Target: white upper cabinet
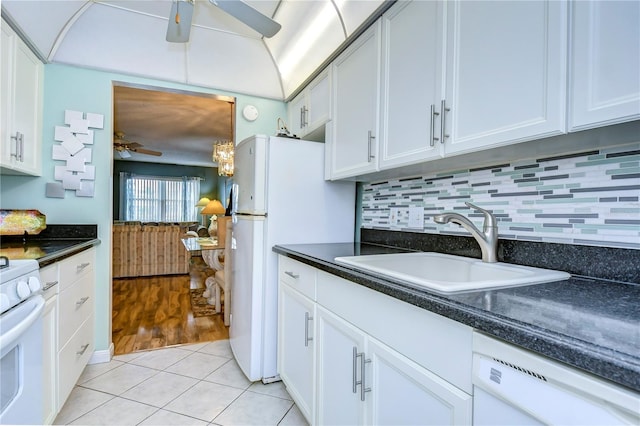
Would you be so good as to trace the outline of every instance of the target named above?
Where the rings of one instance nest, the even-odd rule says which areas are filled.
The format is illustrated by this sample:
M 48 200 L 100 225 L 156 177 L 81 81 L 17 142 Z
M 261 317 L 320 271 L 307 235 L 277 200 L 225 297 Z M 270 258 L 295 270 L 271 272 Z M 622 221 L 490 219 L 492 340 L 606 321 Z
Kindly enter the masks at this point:
M 447 1 L 447 47 L 445 111 L 442 117 L 445 154 L 469 152 L 559 134 L 565 132 L 567 29 L 567 4 L 563 1 L 519 1 L 505 2 L 483 1 Z
M 576 1 L 571 4 L 572 8 L 570 101 L 570 130 L 577 130 L 640 119 L 640 3 L 636 1 Z
M 0 96 L 0 114 L 1 118 L 0 143 L 0 169 L 3 174 L 23 174 L 37 176 L 41 176 L 41 132 L 43 81 L 43 63 L 32 53 L 29 48 L 9 26 L 6 22 L 2 21 L 1 29 Z
M 380 60 L 380 21 L 377 21 L 332 63 L 333 79 L 332 83 L 333 111 L 330 133 L 327 138 L 330 164 L 330 179 L 350 177 L 377 170 L 377 159 L 379 118 Z
M 319 130 L 323 130 L 323 126 L 331 119 L 330 109 L 331 93 L 331 80 L 329 70 L 327 69 L 317 77 L 297 96 L 288 104 L 289 124 L 289 130 L 294 134 L 302 138 L 314 133 Z M 319 132 L 324 135 L 323 131 Z
M 382 17 L 382 90 L 381 97 L 382 119 L 382 133 L 379 162 L 380 170 L 420 162 L 433 158 L 439 158 L 441 151 L 438 132 L 436 128 L 439 121 L 442 79 L 442 62 L 444 10 L 444 3 L 433 1 L 401 2 Z

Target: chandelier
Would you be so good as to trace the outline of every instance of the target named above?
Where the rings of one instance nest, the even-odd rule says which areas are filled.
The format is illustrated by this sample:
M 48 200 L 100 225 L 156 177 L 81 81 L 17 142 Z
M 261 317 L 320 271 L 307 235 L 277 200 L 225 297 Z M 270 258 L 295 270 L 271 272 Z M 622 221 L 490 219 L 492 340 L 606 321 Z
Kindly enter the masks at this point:
M 231 108 L 230 115 L 231 124 L 230 128 L 231 136 L 229 140 L 223 141 L 218 141 L 213 144 L 213 161 L 218 163 L 218 175 L 223 176 L 233 176 L 234 168 L 234 148 L 235 148 L 233 140 L 233 119 L 234 103 L 228 102 Z
M 213 148 L 213 161 L 218 163 L 218 174 L 221 176 L 233 176 L 234 166 L 234 145 L 233 141 L 229 140 L 230 141 L 222 141 L 214 143 Z

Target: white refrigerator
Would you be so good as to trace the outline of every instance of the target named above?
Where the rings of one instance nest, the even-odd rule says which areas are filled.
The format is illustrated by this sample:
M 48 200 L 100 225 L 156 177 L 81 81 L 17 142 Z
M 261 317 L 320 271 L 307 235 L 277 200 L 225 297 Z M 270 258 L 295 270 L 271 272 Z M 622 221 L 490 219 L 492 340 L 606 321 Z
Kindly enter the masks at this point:
M 231 252 L 232 274 L 229 335 L 232 351 L 240 367 L 249 380 L 268 382 L 278 380 L 277 363 L 277 322 L 278 296 L 277 255 L 271 250 L 274 245 L 283 244 L 352 242 L 354 238 L 355 208 L 355 182 L 332 182 L 324 180 L 324 144 L 294 139 L 258 135 L 246 139 L 237 144 L 235 151 L 233 198 L 232 248 Z

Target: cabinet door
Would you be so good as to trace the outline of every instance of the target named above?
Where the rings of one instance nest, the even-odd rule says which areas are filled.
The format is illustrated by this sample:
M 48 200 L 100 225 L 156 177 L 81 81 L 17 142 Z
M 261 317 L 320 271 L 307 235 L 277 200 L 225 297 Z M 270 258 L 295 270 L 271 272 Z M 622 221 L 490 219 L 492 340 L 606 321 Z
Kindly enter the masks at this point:
M 41 98 L 43 65 L 24 43 L 19 42 L 16 47 L 14 84 L 15 88 L 14 111 L 13 115 L 14 131 L 22 133 L 22 145 L 20 149 L 20 169 L 35 175 L 41 175 L 41 116 L 42 102 Z
M 322 126 L 331 119 L 330 108 L 331 91 L 330 82 L 330 75 L 328 71 L 325 71 L 308 86 L 308 108 L 306 120 L 307 128 L 307 133 L 313 131 Z
M 360 174 L 377 170 L 378 129 L 380 64 L 380 20 L 357 39 L 355 43 L 333 62 L 333 114 L 331 139 L 331 179 L 356 176 Z
M 1 144 L 0 163 L 3 173 L 14 174 L 27 174 L 37 176 L 41 175 L 41 120 L 43 80 L 43 65 L 27 46 L 3 20 L 2 27 L 2 61 L 0 65 L 1 71 L 1 125 Z
M 640 3 L 636 1 L 579 1 L 572 3 L 571 68 L 571 95 L 570 129 L 575 130 L 633 120 L 640 118 Z
M 318 305 L 316 314 L 317 322 L 317 338 L 316 342 L 317 354 L 317 389 L 318 395 L 316 424 L 323 425 L 351 425 L 362 424 L 364 419 L 364 407 L 360 398 L 360 386 L 355 383 L 361 379 L 359 368 L 361 360 L 354 358 L 354 347 L 357 353 L 364 353 L 365 341 L 363 333 L 345 321 Z
M 373 338 L 369 338 L 367 344 L 367 355 L 370 359 L 371 378 L 369 379 L 371 390 L 367 397 L 367 424 L 380 425 L 456 425 L 471 424 L 472 397 L 432 373 Z
M 315 316 L 315 303 L 294 290 L 280 282 L 279 292 L 278 371 L 290 394 L 307 421 L 311 422 L 313 418 L 313 404 L 315 397 L 314 391 L 315 387 L 314 355 L 315 349 L 314 338 L 315 334 L 313 325 Z
M 427 159 L 440 157 L 441 151 L 438 134 L 433 127 L 440 121 L 437 115 L 440 108 L 442 77 L 443 15 L 444 3 L 433 1 L 410 1 L 393 8 L 383 16 L 382 39 L 382 107 L 383 111 L 381 147 L 379 163 L 380 169 L 384 169 L 421 162 Z M 415 48 L 406 48 L 415 44 Z
M 307 107 L 306 96 L 306 92 L 302 92 L 295 98 L 289 103 L 288 108 L 289 119 L 288 126 L 289 130 L 292 134 L 297 136 L 302 137 L 305 132 L 304 123 L 304 112 Z
M 565 132 L 567 26 L 566 1 L 541 1 L 496 2 L 490 1 L 447 1 L 447 34 L 446 107 L 450 111 L 444 111 L 445 154 L 469 152 Z
M 15 34 L 3 20 L 0 29 L 1 40 L 0 53 L 0 115 L 1 119 L 0 126 L 0 160 L 2 165 L 10 165 L 12 161 L 11 152 L 15 153 L 11 138 L 12 129 L 11 122 L 13 87 L 11 80 L 13 76 L 13 63 L 14 41 Z

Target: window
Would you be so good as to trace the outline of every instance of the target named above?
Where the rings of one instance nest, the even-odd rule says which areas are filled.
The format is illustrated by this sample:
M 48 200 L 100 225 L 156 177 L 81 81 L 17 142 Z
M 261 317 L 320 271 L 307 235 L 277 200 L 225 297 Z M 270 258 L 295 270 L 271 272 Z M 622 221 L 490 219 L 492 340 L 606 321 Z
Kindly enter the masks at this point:
M 200 193 L 200 177 L 181 177 L 143 176 L 120 172 L 120 219 L 128 221 L 155 222 L 176 222 L 197 221 L 197 210 L 195 206 L 198 201 Z

